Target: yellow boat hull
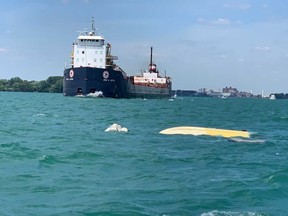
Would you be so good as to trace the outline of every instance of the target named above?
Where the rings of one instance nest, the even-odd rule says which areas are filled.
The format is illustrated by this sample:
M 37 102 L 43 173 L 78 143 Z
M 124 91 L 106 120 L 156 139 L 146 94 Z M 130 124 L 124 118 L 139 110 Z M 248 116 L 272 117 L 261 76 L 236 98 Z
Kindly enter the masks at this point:
M 250 136 L 249 132 L 246 131 L 234 130 L 219 129 L 213 128 L 195 127 L 187 126 L 184 126 L 180 127 L 175 127 L 166 129 L 159 132 L 161 134 L 172 134 L 191 135 L 196 135 L 194 136 L 200 135 L 219 136 L 226 137 L 224 138 L 235 137 L 240 137 L 249 138 Z

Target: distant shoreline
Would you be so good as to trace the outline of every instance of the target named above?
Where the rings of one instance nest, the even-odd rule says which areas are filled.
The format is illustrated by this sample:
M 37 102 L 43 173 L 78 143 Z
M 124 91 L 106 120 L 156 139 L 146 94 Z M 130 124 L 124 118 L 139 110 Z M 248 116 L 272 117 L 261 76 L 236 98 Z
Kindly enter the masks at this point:
M 0 79 L 0 91 L 5 92 L 35 92 L 58 93 L 63 93 L 63 76 L 49 76 L 46 80 L 36 81 L 32 81 L 24 80 L 18 77 L 16 77 L 9 79 Z M 179 90 L 172 90 L 172 95 L 179 97 L 213 97 L 246 98 L 263 98 L 263 95 L 254 95 L 250 93 L 244 92 L 237 92 L 229 95 L 223 96 L 223 93 L 219 92 L 214 92 L 210 90 L 208 93 L 204 91 L 187 90 L 183 90 L 177 89 Z M 288 99 L 288 93 L 273 93 L 265 98 L 270 98 L 273 94 L 275 97 L 275 99 Z
M 62 93 L 63 91 L 63 77 L 61 76 L 51 76 L 46 79 L 47 80 L 37 81 L 31 81 L 23 80 L 19 77 L 15 77 L 10 79 L 0 79 L 0 91 L 13 92 L 37 92 Z

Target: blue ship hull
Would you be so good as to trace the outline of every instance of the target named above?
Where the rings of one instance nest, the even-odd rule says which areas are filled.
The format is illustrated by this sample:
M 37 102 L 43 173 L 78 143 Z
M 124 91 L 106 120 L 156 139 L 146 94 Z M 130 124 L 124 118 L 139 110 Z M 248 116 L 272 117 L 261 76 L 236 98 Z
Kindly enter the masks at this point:
M 131 82 L 124 71 L 120 70 L 116 70 L 111 67 L 105 69 L 101 68 L 83 67 L 77 68 L 69 68 L 64 70 L 63 83 L 63 92 L 64 96 L 86 96 L 92 93 L 97 93 L 101 92 L 101 96 L 105 97 L 114 98 L 170 98 L 172 92 L 171 87 L 171 83 L 164 88 L 155 87 L 151 86 L 141 86 L 133 84 Z
M 78 68 L 69 68 L 64 70 L 63 85 L 63 92 L 64 96 L 74 96 L 81 95 L 85 96 L 91 93 L 100 92 L 102 93 L 104 97 L 119 98 L 127 98 L 128 96 L 127 89 L 127 85 L 128 79 L 125 73 L 121 70 L 116 70 L 111 67 L 103 69 L 104 68 L 80 67 Z

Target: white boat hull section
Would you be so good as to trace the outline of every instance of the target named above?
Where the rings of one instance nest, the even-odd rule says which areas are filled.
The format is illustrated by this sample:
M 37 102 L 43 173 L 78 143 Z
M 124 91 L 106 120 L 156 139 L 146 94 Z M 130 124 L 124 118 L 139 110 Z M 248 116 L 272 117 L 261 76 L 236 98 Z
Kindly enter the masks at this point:
M 190 135 L 194 135 L 196 136 L 201 135 L 216 136 L 220 136 L 228 138 L 231 137 L 241 137 L 248 138 L 250 137 L 250 133 L 246 131 L 238 130 L 231 130 L 221 129 L 211 128 L 197 127 L 187 126 L 183 126 L 181 127 L 175 127 L 166 129 L 159 132 L 161 134 L 171 134 Z
M 229 143 L 230 142 L 234 142 L 249 143 L 264 143 L 265 141 L 266 140 L 258 139 L 251 140 L 249 139 L 233 138 L 228 138 Z

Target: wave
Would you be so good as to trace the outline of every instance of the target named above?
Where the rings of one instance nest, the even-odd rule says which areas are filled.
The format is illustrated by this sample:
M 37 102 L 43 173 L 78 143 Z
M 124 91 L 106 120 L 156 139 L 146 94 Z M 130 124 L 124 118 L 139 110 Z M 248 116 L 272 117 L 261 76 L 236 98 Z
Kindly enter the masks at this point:
M 206 213 L 201 214 L 201 216 L 269 216 L 269 214 L 265 213 L 249 212 L 239 212 L 223 211 L 213 210 L 213 211 Z

